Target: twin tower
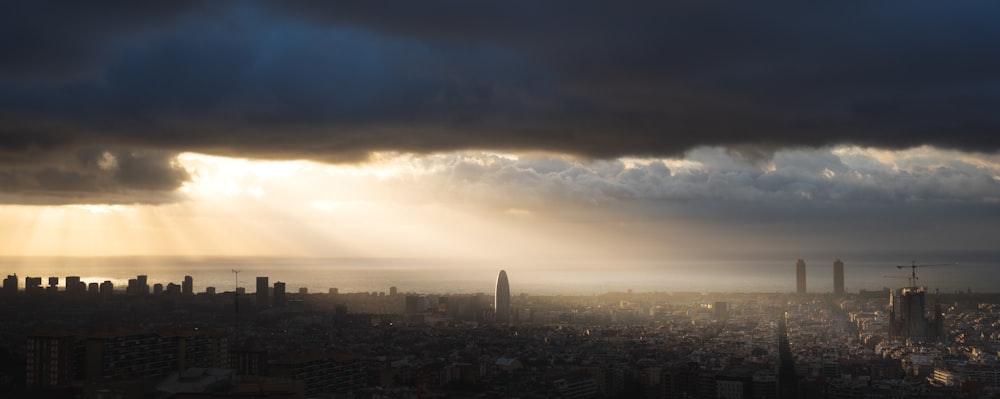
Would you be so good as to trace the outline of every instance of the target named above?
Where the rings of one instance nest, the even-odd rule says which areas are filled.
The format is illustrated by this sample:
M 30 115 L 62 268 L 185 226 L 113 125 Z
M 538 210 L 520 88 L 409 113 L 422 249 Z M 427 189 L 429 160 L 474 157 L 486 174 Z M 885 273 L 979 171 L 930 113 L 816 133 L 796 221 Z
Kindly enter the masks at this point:
M 842 295 L 845 293 L 844 282 L 844 264 L 840 259 L 836 259 L 833 263 L 834 295 Z M 799 294 L 806 294 L 806 264 L 804 260 L 800 258 L 796 264 L 796 276 L 797 288 L 796 292 Z

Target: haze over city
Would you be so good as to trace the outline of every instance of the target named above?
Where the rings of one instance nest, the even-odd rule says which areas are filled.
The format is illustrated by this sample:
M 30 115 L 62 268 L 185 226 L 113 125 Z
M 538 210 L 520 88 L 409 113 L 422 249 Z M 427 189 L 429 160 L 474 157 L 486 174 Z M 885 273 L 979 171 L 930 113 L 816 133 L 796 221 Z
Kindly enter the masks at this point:
M 7 257 L 68 256 L 238 256 L 436 259 L 497 267 L 584 261 L 591 267 L 612 268 L 615 261 L 713 260 L 750 258 L 792 261 L 800 256 L 826 263 L 851 252 L 896 254 L 886 267 L 941 250 L 947 258 L 926 261 L 960 261 L 964 252 L 993 251 L 1000 224 L 1000 168 L 996 82 L 1000 56 L 988 49 L 999 33 L 988 4 L 948 6 L 922 1 L 897 7 L 857 3 L 762 8 L 752 5 L 716 6 L 698 2 L 638 4 L 632 7 L 514 3 L 493 6 L 455 2 L 348 5 L 319 3 L 210 3 L 184 2 L 101 7 L 88 4 L 4 4 L 2 13 L 4 61 L 0 63 L 0 252 Z

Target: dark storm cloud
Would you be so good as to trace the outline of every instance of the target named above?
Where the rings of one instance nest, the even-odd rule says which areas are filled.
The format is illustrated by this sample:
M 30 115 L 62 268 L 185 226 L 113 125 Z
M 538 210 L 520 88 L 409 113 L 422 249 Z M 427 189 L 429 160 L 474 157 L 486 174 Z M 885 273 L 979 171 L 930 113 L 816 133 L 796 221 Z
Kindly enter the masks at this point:
M 390 2 L 341 2 L 104 4 L 71 2 L 6 2 L 0 12 L 0 160 L 8 186 L 28 195 L 44 181 L 74 180 L 58 173 L 47 180 L 39 177 L 46 170 L 83 175 L 73 184 L 107 189 L 170 191 L 183 181 L 170 173 L 144 180 L 153 170 L 165 172 L 169 155 L 155 160 L 159 168 L 134 171 L 128 162 L 119 163 L 120 178 L 95 183 L 65 157 L 89 147 L 179 152 L 190 151 L 258 157 L 356 161 L 373 151 L 429 152 L 471 148 L 554 151 L 597 157 L 628 155 L 678 155 L 698 145 L 721 145 L 754 154 L 754 150 L 845 143 L 900 148 L 923 144 L 986 152 L 1000 149 L 1000 25 L 993 22 L 1000 6 L 986 1 L 943 5 L 928 1 L 899 3 L 839 2 L 829 4 L 719 5 L 708 2 L 642 2 L 623 7 L 593 2 Z
M 13 164 L 0 169 L 0 203 L 45 204 L 119 204 L 168 202 L 178 199 L 171 192 L 189 179 L 188 173 L 175 162 L 173 154 L 159 151 L 138 151 L 90 147 L 28 164 Z

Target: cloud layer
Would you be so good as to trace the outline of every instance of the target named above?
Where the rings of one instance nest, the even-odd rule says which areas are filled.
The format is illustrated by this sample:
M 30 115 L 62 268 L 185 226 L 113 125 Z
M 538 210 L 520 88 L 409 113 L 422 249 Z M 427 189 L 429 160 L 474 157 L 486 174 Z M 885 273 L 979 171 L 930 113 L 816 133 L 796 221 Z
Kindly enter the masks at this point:
M 993 19 L 999 5 L 980 1 L 944 6 L 927 0 L 893 6 L 851 1 L 833 4 L 725 5 L 689 1 L 640 3 L 626 7 L 594 2 L 508 2 L 497 6 L 458 1 L 422 2 L 368 2 L 216 3 L 187 1 L 122 6 L 57 2 L 6 2 L 0 10 L 0 160 L 6 192 L 53 197 L 51 192 L 72 191 L 85 201 L 99 201 L 109 192 L 170 192 L 185 179 L 170 167 L 170 154 L 184 151 L 282 159 L 310 159 L 339 162 L 365 160 L 372 151 L 431 152 L 471 149 L 510 151 L 538 150 L 608 159 L 623 156 L 678 156 L 697 146 L 724 146 L 752 153 L 780 148 L 848 144 L 897 149 L 926 145 L 992 154 L 1000 147 L 1000 52 L 993 51 L 1000 29 Z M 118 177 L 98 177 L 77 155 L 93 148 L 164 155 L 135 165 L 121 163 Z M 760 185 L 787 186 L 783 176 L 768 176 Z M 134 177 L 148 173 L 155 176 L 137 186 Z

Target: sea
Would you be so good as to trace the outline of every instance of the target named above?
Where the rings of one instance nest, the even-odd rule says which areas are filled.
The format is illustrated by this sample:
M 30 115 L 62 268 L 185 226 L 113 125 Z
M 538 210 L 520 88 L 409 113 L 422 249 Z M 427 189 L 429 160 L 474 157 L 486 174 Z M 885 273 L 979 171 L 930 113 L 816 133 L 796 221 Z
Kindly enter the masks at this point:
M 771 293 L 794 292 L 796 287 L 795 265 L 799 256 L 730 256 L 720 258 L 615 260 L 497 261 L 444 259 L 372 258 L 240 257 L 139 256 L 131 257 L 0 257 L 0 273 L 17 275 L 22 289 L 25 276 L 42 277 L 45 286 L 49 277 L 59 277 L 60 288 L 68 276 L 79 276 L 86 283 L 112 281 L 118 289 L 124 289 L 129 279 L 145 274 L 150 284 L 180 284 L 186 275 L 193 276 L 195 292 L 203 292 L 208 287 L 215 287 L 218 292 L 232 291 L 236 287 L 246 287 L 247 292 L 256 291 L 256 277 L 268 277 L 270 285 L 281 280 L 292 293 L 304 288 L 311 293 L 324 293 L 335 287 L 340 293 L 387 292 L 394 286 L 402 293 L 455 294 L 492 293 L 499 270 L 507 270 L 512 294 L 557 295 L 592 295 L 610 292 L 726 292 Z M 833 292 L 833 261 L 839 257 L 845 264 L 845 288 L 849 292 L 908 286 L 912 263 L 916 265 L 917 283 L 932 292 L 1000 292 L 1000 252 L 938 252 L 909 257 L 888 253 L 862 253 L 833 256 L 826 254 L 802 257 L 807 263 L 807 291 L 814 293 Z

